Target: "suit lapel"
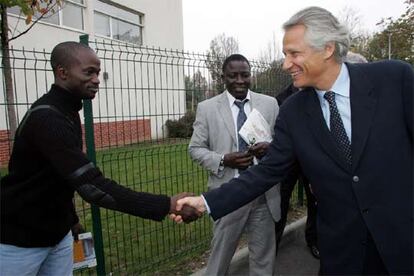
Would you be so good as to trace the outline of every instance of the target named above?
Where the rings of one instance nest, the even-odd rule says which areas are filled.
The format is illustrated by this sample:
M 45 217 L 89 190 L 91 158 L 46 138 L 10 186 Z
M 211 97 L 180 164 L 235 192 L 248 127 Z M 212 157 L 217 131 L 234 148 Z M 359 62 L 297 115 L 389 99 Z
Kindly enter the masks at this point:
M 234 141 L 237 142 L 233 117 L 229 104 L 228 98 L 227 97 L 226 92 L 222 92 L 222 93 L 218 99 L 218 114 L 222 119 L 224 123 L 225 127 L 231 136 Z M 221 135 L 218 132 L 217 135 Z
M 259 96 L 258 98 L 256 94 L 255 93 L 255 92 L 250 91 L 251 108 L 251 112 L 254 108 L 255 109 L 260 111 L 260 107 L 261 105 L 260 100 L 261 100 Z
M 360 69 L 355 65 L 347 65 L 350 77 L 350 91 L 351 113 L 352 135 L 352 158 L 353 170 L 357 167 L 359 161 L 367 140 L 372 123 L 376 107 L 377 100 L 374 94 L 372 84 Z
M 324 119 L 320 105 L 320 103 L 317 95 L 313 88 L 307 88 L 299 93 L 306 93 L 307 97 L 305 99 L 305 105 L 308 121 L 308 125 L 312 134 L 319 143 L 324 150 L 335 162 L 346 170 L 350 170 L 350 166 L 346 163 L 345 159 L 339 149 L 335 143 L 336 143 L 332 137 Z

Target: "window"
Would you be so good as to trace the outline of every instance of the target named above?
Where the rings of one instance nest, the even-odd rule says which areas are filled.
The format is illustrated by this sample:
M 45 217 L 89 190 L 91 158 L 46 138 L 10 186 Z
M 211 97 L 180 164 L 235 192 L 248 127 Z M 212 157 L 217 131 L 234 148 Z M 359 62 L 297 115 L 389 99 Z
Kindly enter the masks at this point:
M 109 37 L 111 36 L 110 27 L 110 17 L 106 15 L 102 14 L 98 12 L 95 12 L 94 17 L 94 23 L 95 33 Z
M 68 1 L 64 3 L 64 6 L 62 12 L 62 24 L 65 26 L 71 27 L 77 29 L 83 30 L 84 28 L 83 21 L 83 11 L 84 7 L 78 4 L 82 4 L 84 3 L 75 4 Z M 82 1 L 75 1 L 78 2 L 84 2 Z
M 119 40 L 131 42 L 137 44 L 142 44 L 140 40 L 140 31 L 139 27 L 133 24 L 116 19 L 113 19 L 112 28 L 113 34 L 113 38 Z
M 84 0 L 67 0 L 62 2 L 62 7 L 56 6 L 52 12 L 52 10 L 45 14 L 41 20 L 42 21 L 61 26 L 65 26 L 81 30 L 84 30 L 84 19 L 83 14 L 85 7 Z M 17 15 L 21 15 L 19 7 L 15 6 L 14 7 L 8 8 L 8 12 Z M 32 19 L 35 20 L 42 15 L 36 11 Z
M 140 45 L 142 44 L 142 15 L 134 11 L 118 6 L 108 4 L 101 1 L 95 0 L 94 25 L 96 35 L 100 35 L 115 39 Z

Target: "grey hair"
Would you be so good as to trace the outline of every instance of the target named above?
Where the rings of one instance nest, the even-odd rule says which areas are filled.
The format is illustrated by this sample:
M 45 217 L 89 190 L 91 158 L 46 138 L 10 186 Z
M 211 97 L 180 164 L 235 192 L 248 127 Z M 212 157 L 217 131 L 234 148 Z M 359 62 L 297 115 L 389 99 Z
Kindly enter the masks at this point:
M 306 29 L 305 38 L 311 47 L 322 51 L 328 43 L 332 41 L 335 45 L 335 49 L 334 56 L 337 62 L 340 63 L 344 62 L 350 44 L 350 40 L 348 28 L 340 23 L 329 11 L 319 7 L 308 7 L 298 12 L 283 24 L 283 29 L 286 30 L 297 25 L 304 25 Z
M 345 59 L 346 62 L 353 63 L 366 63 L 368 62 L 366 58 L 362 55 L 358 53 L 353 53 L 355 52 L 348 51 L 347 55 Z

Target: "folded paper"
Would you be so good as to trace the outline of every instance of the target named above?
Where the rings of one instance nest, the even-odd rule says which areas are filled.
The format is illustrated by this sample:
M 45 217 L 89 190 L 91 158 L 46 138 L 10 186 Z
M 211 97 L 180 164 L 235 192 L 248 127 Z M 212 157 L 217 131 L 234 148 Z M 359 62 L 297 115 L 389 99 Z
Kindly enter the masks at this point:
M 239 131 L 240 136 L 250 145 L 261 142 L 271 142 L 272 139 L 270 126 L 266 120 L 263 116 L 257 109 L 253 109 L 250 113 L 248 117 L 243 125 Z

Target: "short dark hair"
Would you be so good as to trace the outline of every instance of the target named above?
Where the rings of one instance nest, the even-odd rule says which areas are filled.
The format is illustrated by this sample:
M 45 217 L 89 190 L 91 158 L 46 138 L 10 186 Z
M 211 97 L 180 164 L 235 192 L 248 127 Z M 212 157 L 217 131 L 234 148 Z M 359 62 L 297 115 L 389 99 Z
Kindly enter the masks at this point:
M 247 58 L 240 54 L 233 54 L 229 56 L 224 60 L 222 67 L 223 74 L 229 62 L 234 61 L 241 61 L 245 62 L 249 65 L 249 69 L 251 67 L 249 61 L 248 62 Z
M 81 49 L 93 51 L 89 46 L 73 41 L 67 41 L 59 44 L 54 47 L 51 54 L 50 61 L 54 73 L 59 65 L 67 68 L 77 61 L 77 55 Z

